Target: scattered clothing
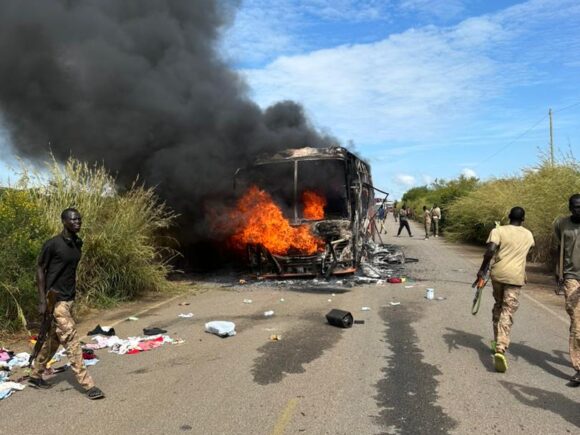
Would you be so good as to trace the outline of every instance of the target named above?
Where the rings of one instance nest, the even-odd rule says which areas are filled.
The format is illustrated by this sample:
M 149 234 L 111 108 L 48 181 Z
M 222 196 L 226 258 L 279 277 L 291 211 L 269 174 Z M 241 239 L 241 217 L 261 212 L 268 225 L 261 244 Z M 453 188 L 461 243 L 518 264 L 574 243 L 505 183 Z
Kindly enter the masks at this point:
M 183 318 L 191 318 L 195 315 L 194 314 L 190 312 L 191 313 L 184 314 L 186 313 L 182 313 L 178 315 L 178 317 Z
M 99 335 L 112 336 L 116 335 L 115 329 L 111 327 L 102 327 L 99 325 L 92 330 L 87 333 L 88 336 Z
M 109 352 L 122 355 L 139 353 L 143 351 L 147 351 L 161 346 L 167 343 L 183 343 L 183 340 L 179 339 L 174 339 L 166 335 L 155 335 L 157 336 L 135 337 L 129 337 L 126 339 L 122 339 L 116 336 L 110 337 L 96 336 L 91 339 L 97 343 L 84 345 L 87 349 L 89 345 L 93 349 L 109 348 Z
M 205 331 L 219 336 L 224 337 L 232 336 L 236 335 L 235 326 L 234 322 L 224 321 L 211 321 L 205 324 Z
M 166 330 L 157 327 L 154 327 L 150 328 L 144 328 L 143 331 L 144 335 L 148 336 L 155 335 L 163 334 L 167 332 Z
M 30 354 L 26 352 L 22 352 L 17 354 L 14 357 L 8 361 L 8 367 L 11 371 L 14 367 L 21 367 L 19 368 L 27 367 L 30 356 Z
M 0 384 L 0 400 L 2 400 L 10 396 L 15 391 L 20 391 L 24 389 L 25 385 L 19 383 L 13 382 L 3 382 L 1 383 Z

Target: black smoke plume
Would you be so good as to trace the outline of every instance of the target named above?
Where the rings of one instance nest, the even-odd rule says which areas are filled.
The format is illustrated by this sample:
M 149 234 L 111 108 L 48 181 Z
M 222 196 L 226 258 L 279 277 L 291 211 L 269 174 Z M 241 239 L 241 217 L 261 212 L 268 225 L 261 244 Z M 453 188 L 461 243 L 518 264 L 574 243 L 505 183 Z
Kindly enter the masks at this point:
M 336 141 L 318 132 L 309 124 L 300 105 L 286 100 L 263 111 L 249 99 L 245 82 L 219 55 L 217 48 L 221 34 L 231 18 L 231 2 L 180 0 L 0 0 L 0 110 L 17 153 L 28 158 L 45 158 L 49 148 L 59 160 L 71 156 L 87 161 L 101 162 L 125 184 L 138 176 L 148 184 L 157 186 L 161 197 L 182 215 L 182 239 L 194 240 L 205 232 L 202 211 L 208 200 L 230 196 L 234 171 L 260 153 L 295 147 L 328 145 Z

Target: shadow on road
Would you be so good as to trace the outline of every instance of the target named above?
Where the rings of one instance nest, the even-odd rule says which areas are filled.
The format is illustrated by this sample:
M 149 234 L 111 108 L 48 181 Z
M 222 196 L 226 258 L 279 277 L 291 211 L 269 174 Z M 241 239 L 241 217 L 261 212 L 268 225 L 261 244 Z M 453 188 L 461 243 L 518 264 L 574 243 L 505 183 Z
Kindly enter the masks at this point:
M 553 365 L 569 366 L 568 362 L 564 357 L 562 352 L 554 349 L 552 354 L 530 347 L 525 344 L 521 343 L 510 343 L 509 352 L 517 361 L 520 357 L 529 363 L 558 378 L 563 379 L 569 379 L 571 373 L 568 374 L 558 369 Z M 482 336 L 451 328 L 446 328 L 449 333 L 442 335 L 447 344 L 449 352 L 463 348 L 470 348 L 477 351 L 482 364 L 489 372 L 494 372 L 490 349 Z
M 565 366 L 570 366 L 569 362 L 562 357 L 562 352 L 554 350 L 552 351 L 556 356 L 533 348 L 521 343 L 511 343 L 508 351 L 517 359 L 522 358 L 531 364 L 537 366 L 546 372 L 551 374 L 556 377 L 568 380 L 570 377 L 571 373 L 567 374 L 558 369 L 551 364 L 555 364 Z
M 578 403 L 561 394 L 505 381 L 498 382 L 511 393 L 518 401 L 527 406 L 543 409 L 545 409 L 561 417 L 572 424 L 580 427 L 580 416 Z
M 448 351 L 450 354 L 452 350 L 458 350 L 461 348 L 469 348 L 474 350 L 477 352 L 481 362 L 488 372 L 494 372 L 490 350 L 489 346 L 485 342 L 482 336 L 469 333 L 451 328 L 446 328 L 449 333 L 442 335 L 448 347 Z

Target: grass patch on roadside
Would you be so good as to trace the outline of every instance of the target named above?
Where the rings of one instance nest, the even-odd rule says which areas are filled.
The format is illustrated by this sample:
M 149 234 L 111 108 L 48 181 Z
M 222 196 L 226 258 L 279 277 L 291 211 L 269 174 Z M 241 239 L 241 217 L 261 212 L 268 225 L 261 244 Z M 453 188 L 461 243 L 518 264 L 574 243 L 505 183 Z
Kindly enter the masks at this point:
M 0 245 L 0 316 L 0 331 L 13 332 L 25 327 L 28 319 L 35 318 L 38 299 L 35 281 L 36 260 L 44 241 L 61 232 L 60 212 L 67 207 L 76 207 L 83 215 L 83 226 L 80 235 L 84 242 L 83 253 L 77 276 L 77 301 L 81 307 L 110 307 L 121 301 L 131 300 L 149 291 L 161 292 L 176 291 L 175 285 L 165 278 L 171 270 L 168 260 L 175 255 L 163 234 L 174 222 L 176 215 L 158 199 L 154 190 L 135 183 L 123 192 L 117 190 L 115 179 L 100 166 L 91 166 L 70 158 L 63 166 L 55 161 L 47 163 L 46 173 L 40 174 L 23 167 L 23 176 L 15 186 L 0 191 L 0 236 L 4 242 Z
M 534 235 L 536 247 L 531 253 L 531 261 L 549 263 L 551 259 L 550 249 L 552 241 L 553 222 L 560 216 L 568 215 L 568 199 L 572 194 L 580 192 L 580 164 L 574 157 L 568 157 L 553 165 L 546 159 L 541 160 L 538 166 L 523 170 L 521 175 L 482 182 L 474 178 L 469 179 L 462 176 L 455 180 L 447 181 L 437 181 L 430 186 L 424 186 L 411 189 L 403 196 L 403 202 L 415 209 L 415 217 L 421 219 L 423 204 L 430 208 L 436 202 L 441 207 L 443 216 L 441 225 L 447 237 L 451 240 L 484 244 L 491 230 L 497 221 L 503 224 L 508 223 L 508 213 L 513 206 L 521 206 L 527 211 L 524 226 L 531 230 Z

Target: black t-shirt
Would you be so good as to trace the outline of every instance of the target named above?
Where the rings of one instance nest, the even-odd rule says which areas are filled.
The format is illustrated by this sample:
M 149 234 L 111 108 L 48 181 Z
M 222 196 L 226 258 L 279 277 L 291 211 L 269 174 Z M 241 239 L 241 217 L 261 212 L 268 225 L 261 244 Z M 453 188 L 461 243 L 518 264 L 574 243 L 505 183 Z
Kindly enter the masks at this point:
M 38 265 L 45 270 L 46 278 L 46 286 L 45 291 L 52 289 L 58 292 L 57 301 L 70 301 L 74 300 L 76 292 L 76 270 L 81 257 L 81 252 L 82 240 L 75 236 L 69 239 L 60 234 L 45 242 L 38 260 Z

